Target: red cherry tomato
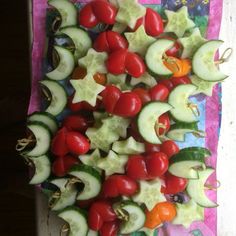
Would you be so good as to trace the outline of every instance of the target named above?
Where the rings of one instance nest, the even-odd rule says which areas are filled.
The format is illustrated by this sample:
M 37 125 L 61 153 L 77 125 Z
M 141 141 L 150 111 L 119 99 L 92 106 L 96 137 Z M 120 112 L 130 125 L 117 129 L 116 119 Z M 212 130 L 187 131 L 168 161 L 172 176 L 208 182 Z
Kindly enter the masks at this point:
M 148 91 L 146 89 L 142 88 L 136 88 L 131 91 L 135 93 L 138 95 L 142 102 L 142 105 L 146 104 L 147 102 L 151 101 L 151 98 Z
M 52 167 L 52 171 L 54 175 L 58 177 L 62 177 L 66 175 L 71 168 L 73 166 L 79 163 L 78 158 L 68 155 L 64 156 L 61 156 L 59 157 L 53 162 Z
M 141 110 L 142 104 L 141 100 L 138 95 L 133 92 L 124 92 L 126 93 L 122 93 L 114 108 L 113 114 L 124 117 L 132 117 L 134 116 Z
M 117 75 L 126 73 L 125 72 L 125 65 L 126 61 L 127 51 L 126 49 L 120 49 L 110 54 L 107 61 L 106 62 L 107 69 L 109 73 Z
M 175 77 L 174 79 L 174 77 L 170 79 L 174 87 L 175 87 L 182 84 L 190 84 L 192 83 L 188 76 L 184 76 L 182 77 Z
M 103 90 L 101 94 L 102 98 L 102 102 L 107 112 L 112 113 L 122 93 L 120 90 L 120 89 L 113 85 L 107 85 L 105 89 Z
M 119 222 L 117 219 L 116 221 L 108 222 L 104 223 L 99 231 L 99 235 L 102 236 L 117 236 L 118 234 L 119 226 Z
M 174 141 L 170 140 L 166 140 L 168 141 L 165 141 L 161 144 L 160 149 L 161 152 L 165 153 L 168 157 L 168 158 L 172 158 L 171 157 L 179 152 L 179 148 L 177 144 Z
M 113 24 L 115 23 L 116 13 L 117 15 L 117 10 L 115 6 L 106 1 L 92 1 L 91 4 L 94 15 L 95 15 L 99 22 L 107 24 Z
M 128 130 L 129 135 L 133 137 L 136 141 L 140 142 L 144 142 L 144 140 L 140 134 L 138 130 L 137 123 L 135 119 L 134 118 L 131 122 L 130 128 Z
M 168 172 L 165 175 L 165 187 L 162 187 L 162 192 L 166 194 L 176 194 L 185 190 L 186 186 L 187 186 L 188 180 L 184 178 L 179 177 L 172 175 Z
M 169 91 L 170 92 L 174 87 L 174 86 L 170 79 L 165 79 L 158 81 L 158 83 L 163 85 L 167 87 Z
M 91 125 L 93 123 L 92 120 L 89 120 L 85 117 L 81 115 L 70 115 L 66 117 L 63 122 L 63 126 L 67 128 L 67 130 L 79 131 L 80 132 L 85 132 Z
M 92 28 L 96 26 L 99 22 L 99 21 L 95 15 L 93 11 L 91 3 L 88 3 L 90 4 L 86 4 L 80 11 L 79 16 L 79 24 L 87 28 Z
M 126 172 L 129 177 L 135 180 L 143 180 L 148 179 L 148 174 L 147 172 L 145 160 L 143 156 L 139 155 L 132 155 L 131 157 L 130 155 L 127 163 L 126 166 Z
M 174 42 L 175 40 L 174 46 L 165 52 L 167 56 L 169 56 L 178 57 L 179 55 L 179 54 L 181 47 L 180 43 L 176 40 L 173 39 Z M 170 37 L 169 39 L 171 39 Z
M 146 164 L 148 173 L 150 177 L 154 177 L 153 178 L 162 176 L 168 169 L 168 164 L 169 164 L 167 155 L 161 152 L 154 152 L 147 155 L 146 156 Z
M 163 135 L 169 131 L 170 127 L 170 119 L 168 114 L 166 113 L 165 113 L 161 115 L 158 120 L 155 128 L 156 132 L 158 136 Z M 163 127 L 163 128 L 161 127 L 162 125 Z
M 51 146 L 51 150 L 54 155 L 58 156 L 62 156 L 66 155 L 69 151 L 69 150 L 66 144 L 67 129 L 64 127 L 57 132 L 52 141 Z
M 149 90 L 150 95 L 152 100 L 159 101 L 164 101 L 168 98 L 169 92 L 168 88 L 164 85 L 162 84 L 158 84 L 156 85 Z
M 146 142 L 145 143 L 145 149 L 146 153 L 159 152 L 160 150 L 160 145 L 158 144 L 153 144 Z
M 70 152 L 77 155 L 81 155 L 87 153 L 89 151 L 90 147 L 90 145 L 86 137 L 81 134 L 78 132 L 71 131 L 67 133 L 66 138 L 66 144 Z
M 126 72 L 130 75 L 136 78 L 138 78 L 144 74 L 146 70 L 146 66 L 142 58 L 137 54 L 132 52 L 128 52 L 126 57 L 125 66 Z

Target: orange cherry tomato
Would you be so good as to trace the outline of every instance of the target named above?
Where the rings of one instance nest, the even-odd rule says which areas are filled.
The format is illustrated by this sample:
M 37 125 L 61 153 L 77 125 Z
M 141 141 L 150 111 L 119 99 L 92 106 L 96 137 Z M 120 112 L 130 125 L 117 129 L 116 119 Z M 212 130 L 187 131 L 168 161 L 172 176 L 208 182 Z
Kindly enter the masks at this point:
M 172 221 L 175 218 L 176 214 L 176 208 L 174 204 L 170 202 L 161 202 L 156 205 L 159 216 L 162 222 L 168 221 Z
M 98 84 L 105 85 L 107 81 L 106 75 L 105 74 L 97 73 L 93 76 L 94 78 L 94 79 Z
M 145 227 L 150 229 L 154 229 L 158 226 L 162 224 L 162 221 L 159 215 L 157 207 L 155 207 L 150 211 L 146 211 L 146 220 L 144 226 Z

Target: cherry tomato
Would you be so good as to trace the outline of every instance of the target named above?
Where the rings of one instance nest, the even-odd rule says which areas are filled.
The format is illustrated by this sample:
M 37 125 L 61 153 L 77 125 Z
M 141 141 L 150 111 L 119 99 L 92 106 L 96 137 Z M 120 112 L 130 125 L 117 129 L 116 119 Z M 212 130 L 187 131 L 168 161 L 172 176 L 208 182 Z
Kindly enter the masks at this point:
M 93 197 L 92 199 L 86 200 L 80 200 L 76 202 L 76 205 L 81 208 L 89 208 L 91 205 L 95 200 Z
M 170 119 L 168 113 L 165 113 L 161 115 L 158 119 L 155 127 L 156 133 L 159 136 L 163 135 L 169 131 L 170 127 Z
M 144 142 L 144 140 L 140 134 L 138 130 L 137 123 L 135 119 L 134 118 L 131 122 L 130 128 L 128 130 L 129 135 L 133 137 L 136 141 L 140 142 Z
M 79 163 L 78 158 L 68 155 L 64 156 L 61 156 L 56 159 L 53 163 L 52 166 L 52 170 L 53 174 L 57 176 L 58 177 L 62 177 L 66 175 L 71 168 L 73 166 Z
M 146 210 L 146 220 L 144 226 L 145 227 L 150 229 L 154 229 L 158 226 L 162 224 L 162 221 L 159 215 L 157 207 L 155 207 L 150 211 Z
M 159 152 L 160 150 L 160 145 L 158 144 L 153 144 L 146 142 L 145 143 L 145 151 L 146 153 Z
M 106 62 L 107 69 L 109 73 L 116 75 L 123 74 L 125 73 L 125 66 L 127 53 L 127 49 L 121 49 L 116 51 L 115 51 L 109 55 L 108 60 Z
M 174 87 L 175 87 L 181 84 L 191 84 L 192 83 L 188 76 L 184 76 L 182 77 L 174 78 L 174 77 L 170 79 Z
M 142 88 L 136 88 L 131 91 L 135 93 L 138 95 L 142 102 L 142 105 L 146 104 L 147 102 L 151 101 L 151 98 L 148 91 L 146 89 Z
M 108 222 L 104 223 L 99 231 L 99 235 L 102 236 L 116 236 L 118 235 L 119 225 L 120 225 L 118 220 L 110 222 Z
M 168 169 L 168 164 L 169 164 L 167 155 L 161 152 L 153 152 L 146 155 L 146 165 L 149 176 L 155 178 L 155 177 L 159 177 L 163 175 Z
M 63 122 L 63 126 L 67 128 L 67 130 L 71 130 L 75 131 L 84 132 L 90 127 L 93 122 L 90 120 L 81 115 L 70 115 L 66 117 Z
M 162 187 L 162 192 L 166 194 L 176 194 L 184 191 L 187 185 L 188 181 L 187 179 L 179 177 L 173 175 L 168 172 L 165 175 L 165 187 Z
M 130 155 L 127 163 L 126 166 L 126 172 L 129 177 L 135 180 L 143 180 L 148 179 L 148 175 L 145 161 L 144 157 L 140 155 L 132 155 L 131 157 Z
M 176 40 L 173 39 L 174 42 L 175 40 L 174 46 L 165 52 L 167 56 L 171 56 L 176 57 L 178 56 L 181 48 L 181 44 Z
M 136 78 L 138 78 L 144 74 L 146 70 L 146 66 L 142 58 L 137 54 L 132 52 L 128 52 L 126 57 L 125 66 L 126 72 L 130 75 Z
M 164 101 L 168 98 L 169 94 L 169 90 L 168 89 L 165 85 L 161 84 L 158 84 L 156 85 L 149 90 L 149 93 L 151 97 L 151 100 L 160 101 Z
M 86 4 L 80 11 L 79 16 L 79 24 L 87 28 L 92 28 L 96 26 L 99 22 L 99 21 L 95 15 L 93 11 L 91 3 L 88 3 L 90 4 Z
M 90 149 L 90 145 L 86 137 L 81 134 L 78 132 L 73 131 L 69 131 L 66 136 L 66 144 L 70 152 L 77 155 L 81 155 L 87 153 L 89 150 Z
M 69 151 L 69 150 L 66 144 L 67 131 L 68 130 L 64 127 L 57 131 L 57 132 L 52 141 L 51 146 L 51 150 L 54 155 L 58 156 L 62 156 L 66 155 Z
M 161 144 L 160 149 L 161 152 L 165 153 L 168 157 L 168 158 L 172 158 L 171 157 L 179 152 L 179 148 L 177 144 L 174 141 L 170 140 L 166 140 L 168 141 L 165 141 Z
M 122 93 L 115 106 L 114 109 L 113 113 L 116 115 L 124 117 L 132 117 L 139 113 L 140 109 L 141 111 L 142 104 L 141 100 L 138 95 L 133 92 L 124 92 L 126 93 Z
M 73 80 L 82 79 L 87 75 L 87 70 L 85 68 L 78 66 L 74 69 L 74 70 L 72 74 L 72 77 L 71 77 Z
M 112 113 L 113 113 L 115 107 L 122 93 L 120 89 L 113 85 L 107 85 L 105 89 L 103 90 L 101 94 L 102 98 L 102 102 L 107 112 Z
M 169 79 L 164 79 L 159 81 L 158 82 L 158 83 L 163 85 L 167 87 L 169 91 L 170 92 L 174 87 L 174 86 L 171 80 Z
M 160 202 L 162 203 L 158 203 L 155 207 L 157 207 L 158 213 L 162 222 L 171 221 L 174 219 L 177 213 L 176 212 L 176 208 L 174 204 L 170 202 Z

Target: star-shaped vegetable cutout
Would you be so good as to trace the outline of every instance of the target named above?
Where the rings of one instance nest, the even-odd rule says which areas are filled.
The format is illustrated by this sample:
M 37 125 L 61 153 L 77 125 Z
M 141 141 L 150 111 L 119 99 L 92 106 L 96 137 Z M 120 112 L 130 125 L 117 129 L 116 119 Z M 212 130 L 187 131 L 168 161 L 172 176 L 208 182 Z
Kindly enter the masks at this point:
M 156 39 L 146 34 L 145 29 L 143 25 L 142 25 L 134 32 L 125 33 L 125 37 L 127 38 L 129 45 L 129 49 L 130 51 L 138 53 L 143 56 L 145 55 L 147 50 L 150 45 L 156 41 Z
M 90 105 L 95 106 L 96 104 L 98 94 L 102 92 L 105 88 L 105 87 L 95 82 L 94 78 L 93 80 L 93 75 L 89 73 L 89 74 L 85 75 L 87 76 L 83 79 L 75 80 L 70 80 L 70 82 L 75 90 L 75 94 L 73 99 L 73 103 L 77 103 L 83 101 L 85 101 L 89 103 Z
M 188 10 L 186 6 L 183 6 L 176 12 L 168 10 L 165 10 L 165 13 L 168 19 L 167 25 L 165 27 L 165 32 L 171 32 L 175 33 L 178 37 L 182 37 L 187 30 L 193 28 L 195 25 L 195 23 L 190 19 L 188 14 Z
M 182 225 L 186 228 L 189 228 L 193 221 L 200 221 L 204 220 L 204 208 L 200 206 L 191 199 L 188 203 L 184 204 L 176 204 L 176 208 L 177 214 L 175 218 L 172 222 L 174 224 L 178 224 Z
M 95 149 L 91 154 L 87 154 L 79 156 L 80 161 L 84 164 L 90 166 L 94 168 L 97 168 L 97 164 L 99 159 L 100 161 L 101 157 L 99 149 Z
M 105 175 L 108 176 L 113 174 L 118 173 L 122 174 L 125 173 L 125 164 L 126 164 L 128 160 L 128 156 L 126 155 L 118 155 L 114 152 L 113 151 L 109 151 L 108 156 L 99 160 L 97 164 L 97 166 L 105 171 Z
M 148 86 L 148 87 L 152 87 L 156 85 L 157 83 L 157 82 L 154 77 L 153 77 L 147 72 L 145 72 L 142 76 L 138 78 L 133 78 L 133 76 L 130 82 L 130 83 L 132 86 L 136 86 L 138 84 L 142 83 Z
M 134 201 L 140 203 L 144 203 L 150 212 L 153 209 L 156 204 L 162 202 L 166 201 L 166 200 L 164 196 L 161 192 L 161 181 L 158 179 L 154 179 L 156 180 L 148 181 L 140 181 L 140 188 L 139 193 L 138 193 L 132 197 Z
M 117 12 L 116 20 L 121 23 L 128 25 L 130 28 L 134 28 L 137 20 L 145 15 L 146 11 L 146 8 L 140 4 L 139 4 L 137 0 L 117 0 L 119 7 L 118 14 Z
M 107 84 L 113 84 L 115 85 L 123 91 L 130 90 L 131 90 L 131 87 L 127 84 L 126 83 L 126 79 L 127 75 L 126 74 L 116 75 L 111 74 L 107 74 Z
M 192 57 L 195 51 L 203 44 L 207 41 L 205 38 L 203 38 L 199 29 L 200 28 L 194 28 L 190 36 L 188 37 L 180 38 L 179 41 L 182 45 L 183 47 L 183 51 L 181 57 L 183 58 L 187 58 Z
M 94 48 L 90 48 L 88 51 L 86 56 L 80 59 L 79 60 L 79 65 L 87 69 L 88 72 L 93 75 L 97 73 L 107 73 L 107 70 L 105 64 L 106 59 L 107 61 L 108 56 L 106 52 L 98 52 L 93 49 Z

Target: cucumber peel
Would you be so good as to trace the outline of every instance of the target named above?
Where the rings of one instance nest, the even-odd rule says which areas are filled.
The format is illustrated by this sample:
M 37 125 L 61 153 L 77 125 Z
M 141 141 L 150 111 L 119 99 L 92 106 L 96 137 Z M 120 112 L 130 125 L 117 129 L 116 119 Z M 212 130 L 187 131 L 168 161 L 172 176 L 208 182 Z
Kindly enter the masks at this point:
M 137 78 L 132 77 L 130 82 L 131 86 L 135 86 L 141 83 L 142 83 L 151 88 L 152 87 L 156 85 L 157 83 L 157 82 L 153 76 L 152 76 L 147 72 L 145 72 L 141 77 Z

